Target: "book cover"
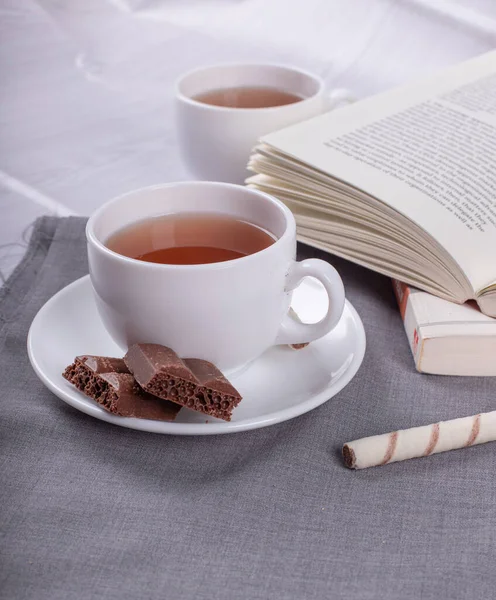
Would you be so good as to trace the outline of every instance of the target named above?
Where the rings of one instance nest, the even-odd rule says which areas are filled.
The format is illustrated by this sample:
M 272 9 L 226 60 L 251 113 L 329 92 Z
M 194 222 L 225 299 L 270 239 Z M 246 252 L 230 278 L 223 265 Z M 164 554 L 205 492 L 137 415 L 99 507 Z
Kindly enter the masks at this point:
M 496 319 L 484 315 L 473 301 L 460 305 L 442 299 L 393 279 L 393 286 L 408 340 L 417 370 L 424 373 L 451 375 L 480 376 L 496 376 Z

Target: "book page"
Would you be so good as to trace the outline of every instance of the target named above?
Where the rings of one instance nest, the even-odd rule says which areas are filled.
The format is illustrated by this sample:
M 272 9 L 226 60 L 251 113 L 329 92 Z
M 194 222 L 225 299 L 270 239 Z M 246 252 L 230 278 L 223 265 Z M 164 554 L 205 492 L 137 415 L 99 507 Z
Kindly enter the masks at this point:
M 262 141 L 311 166 L 360 189 L 384 202 L 414 221 L 441 244 L 456 261 L 476 292 L 496 280 L 496 127 L 496 52 L 492 52 L 442 73 L 422 83 L 394 90 L 266 136 Z

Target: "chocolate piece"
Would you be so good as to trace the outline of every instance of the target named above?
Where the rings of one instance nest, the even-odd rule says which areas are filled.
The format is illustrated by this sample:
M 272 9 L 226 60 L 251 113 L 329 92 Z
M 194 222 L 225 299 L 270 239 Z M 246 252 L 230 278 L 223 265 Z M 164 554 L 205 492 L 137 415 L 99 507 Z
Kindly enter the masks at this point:
M 207 361 L 199 359 L 180 359 L 175 352 L 169 348 L 155 344 L 136 344 L 131 346 L 124 358 L 125 363 L 134 376 L 139 385 L 148 392 L 163 399 L 172 401 L 186 407 L 227 421 L 231 420 L 232 410 L 242 401 L 239 393 L 213 364 Z
M 290 344 L 289 347 L 295 350 L 298 350 L 303 349 L 309 345 L 309 342 L 305 343 L 300 343 Z M 302 323 L 302 322 L 295 310 L 291 307 L 289 308 L 289 312 L 288 314 L 295 320 L 300 323 Z
M 169 421 L 174 420 L 181 407 L 176 404 L 156 397 L 142 390 L 131 375 L 119 373 L 104 373 L 99 376 L 109 384 L 106 391 L 101 397 L 100 402 L 108 411 L 121 416 L 156 420 Z
M 122 359 L 84 355 L 77 357 L 73 363 L 67 367 L 63 374 L 66 379 L 89 397 L 93 399 L 109 412 L 120 416 L 169 421 L 173 420 L 181 408 L 177 404 L 165 401 L 143 391 L 136 382 Z
M 86 386 L 94 374 L 111 372 L 131 374 L 123 359 L 117 358 L 88 355 L 82 355 L 75 358 L 74 362 L 65 369 L 63 376 L 80 390 L 84 392 Z

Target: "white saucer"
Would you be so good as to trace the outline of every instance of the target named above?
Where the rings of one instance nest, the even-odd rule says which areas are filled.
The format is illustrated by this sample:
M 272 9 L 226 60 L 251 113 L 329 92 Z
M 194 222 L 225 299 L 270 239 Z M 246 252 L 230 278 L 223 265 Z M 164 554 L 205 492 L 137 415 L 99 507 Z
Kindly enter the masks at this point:
M 235 410 L 231 422 L 224 422 L 183 408 L 174 423 L 121 417 L 110 414 L 67 382 L 61 375 L 65 367 L 72 362 L 75 356 L 84 354 L 122 356 L 122 352 L 109 336 L 100 320 L 94 301 L 90 278 L 86 276 L 69 285 L 51 298 L 40 310 L 33 321 L 28 336 L 28 353 L 32 366 L 43 383 L 60 398 L 82 412 L 117 425 L 151 432 L 184 435 L 202 435 L 238 432 L 273 425 L 306 413 L 335 396 L 355 375 L 363 359 L 365 348 L 365 333 L 359 315 L 347 300 L 342 318 L 333 332 L 301 350 L 293 350 L 287 347 L 273 347 L 242 372 L 232 377 L 231 381 L 244 398 Z M 327 297 L 320 283 L 312 279 L 306 279 L 295 292 L 292 306 L 304 322 L 318 321 L 326 311 Z

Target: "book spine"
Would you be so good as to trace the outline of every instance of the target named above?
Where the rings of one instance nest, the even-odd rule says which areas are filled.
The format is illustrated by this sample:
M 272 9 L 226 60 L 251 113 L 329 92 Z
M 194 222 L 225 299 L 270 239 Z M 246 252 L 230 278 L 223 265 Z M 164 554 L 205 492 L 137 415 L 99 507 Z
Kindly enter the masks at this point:
M 406 284 L 394 279 L 392 280 L 394 292 L 396 297 L 407 337 L 417 370 L 421 372 L 422 342 L 423 342 L 420 328 L 415 315 L 412 305 L 412 295 L 410 287 Z

